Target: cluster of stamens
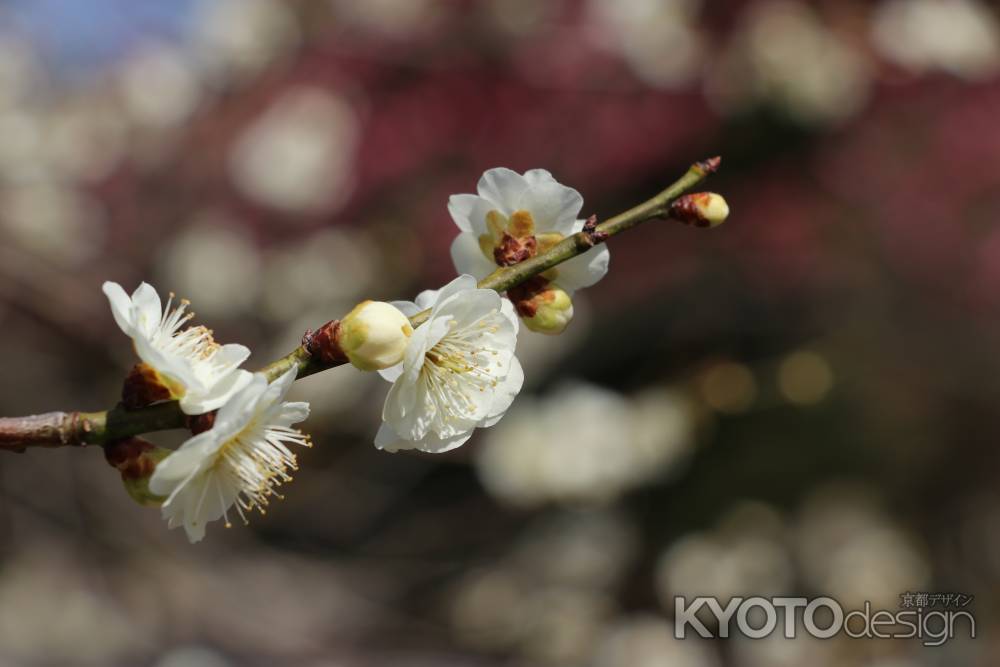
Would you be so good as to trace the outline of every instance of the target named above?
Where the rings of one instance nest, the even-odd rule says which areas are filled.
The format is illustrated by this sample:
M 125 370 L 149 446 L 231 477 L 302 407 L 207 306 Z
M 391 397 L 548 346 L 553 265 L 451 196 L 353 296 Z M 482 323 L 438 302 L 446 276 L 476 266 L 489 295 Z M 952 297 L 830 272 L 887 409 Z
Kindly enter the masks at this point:
M 494 310 L 490 316 L 485 317 L 471 327 L 455 331 L 454 320 L 449 321 L 449 332 L 425 354 L 425 362 L 421 369 L 422 380 L 427 384 L 434 411 L 447 423 L 467 418 L 467 414 L 476 410 L 476 404 L 467 392 L 467 388 L 474 388 L 483 393 L 487 387 L 496 387 L 498 383 L 491 366 L 491 357 L 498 356 L 498 351 L 480 344 L 478 340 L 487 333 L 496 333 L 500 328 L 491 321 L 500 311 Z M 498 361 L 495 366 L 503 367 Z
M 234 506 L 245 525 L 248 521 L 246 513 L 255 510 L 264 515 L 272 495 L 280 500 L 284 497 L 276 489 L 292 479 L 290 472 L 298 469 L 296 456 L 284 444 L 289 443 L 307 447 L 313 446 L 310 437 L 296 429 L 271 425 L 265 427 L 252 423 L 238 434 L 223 444 L 219 451 L 214 465 L 221 478 L 238 490 Z M 224 517 L 226 528 L 231 526 L 227 513 L 224 509 Z

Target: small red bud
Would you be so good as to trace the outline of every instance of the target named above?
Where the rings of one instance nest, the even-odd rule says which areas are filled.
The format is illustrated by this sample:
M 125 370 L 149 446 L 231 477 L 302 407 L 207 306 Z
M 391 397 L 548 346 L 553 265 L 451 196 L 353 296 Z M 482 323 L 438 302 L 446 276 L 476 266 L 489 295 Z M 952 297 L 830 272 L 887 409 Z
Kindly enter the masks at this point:
M 302 344 L 310 354 L 326 364 L 347 363 L 348 358 L 341 348 L 339 342 L 341 324 L 339 320 L 331 320 L 315 331 L 308 332 L 303 337 Z

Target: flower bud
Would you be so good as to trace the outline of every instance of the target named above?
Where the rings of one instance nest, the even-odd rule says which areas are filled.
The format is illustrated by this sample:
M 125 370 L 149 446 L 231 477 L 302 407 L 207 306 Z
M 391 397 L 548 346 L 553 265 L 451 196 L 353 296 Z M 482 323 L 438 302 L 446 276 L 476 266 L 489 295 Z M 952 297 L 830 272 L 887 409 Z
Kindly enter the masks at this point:
M 126 491 L 138 504 L 149 506 L 159 506 L 165 498 L 152 493 L 149 488 L 149 480 L 155 470 L 157 464 L 173 452 L 170 450 L 161 448 L 139 437 L 132 437 L 107 443 L 104 447 L 105 457 L 108 463 L 120 471 L 123 484 Z
M 670 207 L 670 216 L 684 223 L 700 227 L 714 227 L 720 225 L 727 219 L 729 212 L 728 202 L 718 193 L 701 192 L 680 196 Z
M 565 291 L 554 284 L 550 284 L 543 289 L 522 300 L 518 301 L 515 305 L 517 311 L 525 325 L 531 330 L 540 333 L 554 335 L 563 332 L 573 317 L 573 306 L 570 296 Z
M 389 303 L 368 300 L 357 305 L 340 323 L 338 338 L 339 347 L 353 365 L 367 371 L 383 369 L 393 366 L 401 362 L 413 330 L 408 318 L 400 311 Z

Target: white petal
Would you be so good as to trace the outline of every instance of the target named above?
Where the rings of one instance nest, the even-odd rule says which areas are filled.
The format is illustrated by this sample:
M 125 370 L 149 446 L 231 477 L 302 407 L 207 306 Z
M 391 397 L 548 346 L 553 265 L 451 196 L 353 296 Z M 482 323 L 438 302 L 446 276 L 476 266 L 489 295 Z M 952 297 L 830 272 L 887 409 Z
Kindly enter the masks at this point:
M 527 182 L 531 186 L 543 183 L 555 182 L 555 180 L 549 171 L 542 169 L 533 169 L 525 172 L 524 177 Z
M 417 439 L 425 435 L 434 416 L 426 408 L 426 396 L 423 383 L 401 379 L 394 383 L 390 389 L 383 407 L 382 420 L 391 425 L 396 432 L 410 439 Z
M 419 293 L 415 299 L 415 305 L 419 308 L 418 312 L 432 307 L 438 297 L 439 290 L 432 290 L 425 290 Z
M 216 415 L 214 428 L 224 428 L 228 431 L 237 431 L 241 429 L 251 420 L 260 398 L 268 388 L 267 378 L 261 373 L 251 373 L 241 370 L 234 373 L 244 373 L 248 376 L 244 387 L 232 394 L 218 410 Z
M 573 189 L 552 181 L 539 183 L 525 190 L 517 201 L 517 207 L 531 213 L 535 223 L 536 233 L 557 232 L 565 236 L 571 233 L 583 204 L 583 199 L 579 192 Z
M 485 317 L 495 312 L 499 312 L 502 306 L 502 300 L 498 293 L 489 289 L 471 289 L 450 296 L 439 301 L 434 310 L 435 317 L 439 318 L 450 316 L 455 318 L 455 328 L 465 328 L 473 325 Z
M 389 303 L 409 318 L 425 309 L 420 307 L 417 303 L 408 301 L 390 301 Z
M 411 448 L 407 445 L 408 441 L 401 439 L 387 422 L 383 422 L 380 427 L 376 435 L 374 442 L 375 446 L 379 449 L 391 452 Z
M 246 346 L 239 344 L 225 344 L 218 350 L 213 358 L 213 363 L 223 366 L 239 367 L 250 356 L 251 352 Z
M 461 233 L 454 240 L 451 246 L 450 252 L 456 271 L 462 274 L 470 274 L 480 279 L 485 278 L 498 268 L 496 264 L 485 256 L 480 248 L 477 236 L 473 233 Z
M 451 297 L 461 292 L 471 290 L 475 290 L 477 286 L 477 282 L 475 276 L 464 274 L 457 277 L 438 290 L 433 308 L 436 314 L 439 307 Z M 420 304 L 418 296 L 418 306 Z
M 587 251 L 581 255 L 559 265 L 556 269 L 555 283 L 571 294 L 576 290 L 592 286 L 601 280 L 608 271 L 610 259 L 610 252 L 607 246 L 602 244 Z
M 523 386 L 524 376 L 523 369 L 517 358 L 513 357 L 506 377 L 501 381 L 495 389 L 489 416 L 480 423 L 480 427 L 488 427 L 497 423 L 504 415 Z
M 276 418 L 276 425 L 288 427 L 306 420 L 310 413 L 310 407 L 308 402 L 283 402 Z
M 179 405 L 183 413 L 190 415 L 198 415 L 224 407 L 236 393 L 241 391 L 249 385 L 254 374 L 241 369 L 234 369 L 206 389 L 199 387 L 191 387 L 179 400 Z
M 376 435 L 375 442 L 376 447 L 385 451 L 394 452 L 402 450 L 415 449 L 429 453 L 443 453 L 454 449 L 465 443 L 472 436 L 473 430 L 448 438 L 438 438 L 432 433 L 428 433 L 424 438 L 417 440 L 406 440 L 398 436 L 388 424 L 383 423 Z
M 110 281 L 106 281 L 102 286 L 102 290 L 107 297 L 111 308 L 112 314 L 117 324 L 124 333 L 131 335 L 133 330 L 132 321 L 132 303 L 130 298 L 121 286 L 117 283 Z
M 519 318 L 512 303 L 508 298 L 503 298 L 501 304 L 501 312 L 512 324 L 515 334 L 518 330 L 519 326 Z
M 210 430 L 191 437 L 179 448 L 158 463 L 149 482 L 150 491 L 158 495 L 169 495 L 175 490 L 176 486 L 187 479 L 206 462 L 209 457 L 217 450 L 220 442 L 214 433 Z
M 283 401 L 296 378 L 297 377 L 298 367 L 293 365 L 293 366 L 278 378 L 272 382 L 270 386 L 278 389 L 277 401 Z
M 379 375 L 384 379 L 390 382 L 395 382 L 403 373 L 404 364 L 402 362 L 394 366 L 384 369 L 378 371 Z
M 470 194 L 451 195 L 448 204 L 448 209 L 452 218 L 462 232 L 471 233 L 477 236 L 488 232 L 486 221 L 487 214 L 493 210 L 498 210 L 498 206 L 489 200 L 479 196 Z
M 495 168 L 485 172 L 477 184 L 478 194 L 492 203 L 505 215 L 512 213 L 523 192 L 529 187 L 526 179 L 518 173 L 506 168 Z
M 152 286 L 143 281 L 132 295 L 133 314 L 132 319 L 134 328 L 145 337 L 151 337 L 159 325 L 163 315 L 160 297 Z

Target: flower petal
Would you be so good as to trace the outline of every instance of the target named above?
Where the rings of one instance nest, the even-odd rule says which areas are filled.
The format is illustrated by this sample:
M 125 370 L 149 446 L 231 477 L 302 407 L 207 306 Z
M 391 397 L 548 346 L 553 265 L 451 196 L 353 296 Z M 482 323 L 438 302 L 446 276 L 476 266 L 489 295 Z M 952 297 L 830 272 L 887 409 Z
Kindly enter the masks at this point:
M 472 233 L 477 236 L 489 232 L 486 223 L 486 216 L 490 211 L 498 209 L 498 205 L 485 198 L 470 194 L 460 194 L 449 197 L 448 209 L 452 218 L 461 231 L 467 233 Z
M 152 337 L 159 326 L 163 315 L 161 300 L 155 289 L 149 284 L 142 282 L 132 295 L 132 319 L 134 330 L 147 338 Z
M 380 449 L 390 452 L 396 452 L 402 450 L 414 449 L 429 453 L 442 453 L 453 450 L 463 444 L 471 437 L 473 430 L 468 431 L 448 438 L 440 438 L 429 432 L 425 437 L 418 440 L 406 440 L 398 436 L 388 424 L 383 423 L 376 435 L 375 446 Z
M 526 189 L 516 202 L 517 208 L 529 211 L 534 218 L 536 233 L 544 233 L 557 232 L 565 236 L 571 233 L 583 204 L 583 198 L 576 190 L 552 181 L 538 183 Z
M 435 314 L 448 299 L 453 296 L 464 291 L 475 290 L 477 286 L 477 282 L 475 276 L 464 274 L 455 278 L 437 291 L 436 300 L 432 308 Z
M 566 291 L 571 294 L 576 290 L 592 286 L 601 280 L 608 271 L 610 259 L 610 251 L 606 245 L 599 245 L 572 259 L 559 265 L 556 270 L 555 282 Z
M 450 249 L 450 254 L 457 272 L 461 274 L 470 274 L 480 279 L 485 278 L 498 268 L 496 264 L 485 256 L 480 248 L 477 236 L 472 233 L 461 233 L 454 240 Z
M 179 399 L 179 405 L 183 413 L 190 415 L 198 415 L 225 407 L 237 392 L 241 391 L 249 385 L 254 374 L 241 369 L 235 369 L 211 384 L 207 389 L 196 385 L 189 387 L 187 392 Z
M 549 171 L 544 169 L 538 168 L 526 171 L 523 176 L 530 186 L 532 186 L 544 183 L 555 182 L 555 179 Z
M 487 199 L 493 204 L 505 215 L 512 213 L 523 192 L 529 187 L 527 180 L 521 175 L 507 168 L 494 168 L 485 172 L 477 184 L 477 191 L 480 197 Z
M 102 286 L 102 290 L 108 299 L 114 319 L 121 330 L 128 335 L 132 334 L 133 325 L 132 320 L 132 301 L 120 284 L 110 281 L 105 281 Z
M 176 488 L 180 484 L 189 478 L 195 473 L 210 454 L 219 447 L 220 442 L 214 433 L 209 430 L 188 439 L 176 450 L 158 463 L 149 481 L 149 490 L 158 495 L 170 495 Z
M 394 366 L 384 369 L 378 371 L 379 375 L 384 379 L 390 382 L 395 382 L 403 373 L 404 364 L 402 362 Z
M 498 385 L 495 389 L 488 417 L 479 424 L 480 427 L 490 427 L 497 423 L 504 415 L 523 386 L 524 378 L 523 369 L 517 357 L 512 357 L 507 375 Z

